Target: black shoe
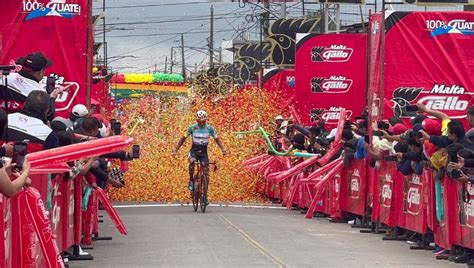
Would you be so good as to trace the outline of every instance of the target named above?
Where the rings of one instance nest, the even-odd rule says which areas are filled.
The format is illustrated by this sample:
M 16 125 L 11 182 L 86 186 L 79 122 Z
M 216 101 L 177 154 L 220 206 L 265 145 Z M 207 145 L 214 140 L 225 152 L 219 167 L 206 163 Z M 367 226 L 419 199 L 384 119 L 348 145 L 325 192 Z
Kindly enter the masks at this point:
M 454 260 L 463 255 L 465 254 L 463 253 L 457 253 L 454 255 L 452 255 L 448 257 L 448 260 L 452 262 L 454 262 Z
M 455 262 L 453 263 L 467 263 L 471 258 L 472 260 L 473 255 L 470 253 L 465 252 L 465 253 L 462 254 L 455 257 L 453 261 Z
M 473 268 L 474 266 L 474 258 L 470 259 L 467 263 L 467 264 L 469 268 Z
M 436 258 L 438 260 L 448 260 L 449 256 L 450 258 L 450 253 L 442 253 L 444 254 L 437 255 Z

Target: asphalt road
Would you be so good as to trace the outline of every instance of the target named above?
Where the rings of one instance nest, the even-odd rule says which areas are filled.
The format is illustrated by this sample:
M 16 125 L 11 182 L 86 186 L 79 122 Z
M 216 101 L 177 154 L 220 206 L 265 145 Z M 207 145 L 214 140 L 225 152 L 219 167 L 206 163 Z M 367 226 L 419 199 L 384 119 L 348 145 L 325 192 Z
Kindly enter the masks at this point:
M 349 267 L 353 268 L 364 267 L 467 267 L 463 265 L 457 265 L 444 261 L 437 261 L 430 251 L 412 251 L 406 242 L 386 242 L 381 240 L 382 235 L 360 233 L 346 224 L 331 223 L 322 218 L 307 220 L 299 212 L 280 209 L 209 207 L 205 214 L 193 212 L 190 206 L 174 206 L 172 207 L 130 207 L 117 209 L 128 229 L 129 236 L 122 236 L 115 230 L 111 221 L 104 215 L 105 222 L 100 224 L 100 235 L 114 237 L 112 241 L 95 241 L 93 250 L 88 250 L 94 257 L 93 261 L 70 262 L 70 267 L 197 267 Z

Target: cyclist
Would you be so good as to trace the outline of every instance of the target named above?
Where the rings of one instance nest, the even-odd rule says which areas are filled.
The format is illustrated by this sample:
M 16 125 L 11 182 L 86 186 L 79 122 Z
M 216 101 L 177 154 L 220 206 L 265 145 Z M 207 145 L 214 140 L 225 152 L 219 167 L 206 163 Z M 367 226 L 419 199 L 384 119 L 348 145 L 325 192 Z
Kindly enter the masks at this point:
M 193 192 L 193 178 L 195 162 L 197 160 L 204 164 L 204 173 L 208 179 L 209 177 L 209 160 L 207 150 L 208 142 L 210 137 L 212 136 L 221 150 L 224 156 L 226 152 L 222 143 L 220 139 L 219 139 L 215 130 L 212 126 L 206 123 L 208 118 L 207 114 L 204 110 L 199 110 L 196 114 L 196 118 L 197 124 L 193 124 L 188 127 L 187 131 L 184 135 L 179 141 L 173 153 L 174 158 L 180 148 L 184 143 L 187 137 L 192 136 L 192 144 L 191 149 L 188 156 L 189 164 L 189 190 Z

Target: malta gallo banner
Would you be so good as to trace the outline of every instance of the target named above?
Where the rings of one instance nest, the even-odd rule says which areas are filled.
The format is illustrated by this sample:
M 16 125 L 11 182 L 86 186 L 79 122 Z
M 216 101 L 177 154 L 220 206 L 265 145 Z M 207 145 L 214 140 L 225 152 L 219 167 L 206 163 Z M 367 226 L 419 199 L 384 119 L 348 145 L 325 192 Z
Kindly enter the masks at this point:
M 366 58 L 366 34 L 325 34 L 321 35 L 309 34 L 298 34 L 296 49 L 296 82 L 295 105 L 304 123 L 309 124 L 322 120 L 331 125 L 336 125 L 340 116 L 340 111 L 344 108 L 348 113 L 348 119 L 352 119 L 362 113 L 366 100 L 366 70 L 365 66 Z
M 87 67 L 88 43 L 88 22 L 91 5 L 91 0 L 18 0 L 16 1 L 0 1 L 0 64 L 5 65 L 32 52 L 41 52 L 53 62 L 52 66 L 46 70 L 46 75 L 54 74 L 59 77 L 56 83 L 64 86 L 66 90 L 56 101 L 56 110 L 59 115 L 69 115 L 66 111 L 71 109 L 77 103 L 85 103 L 86 93 L 86 80 L 90 73 Z M 46 77 L 42 83 L 45 85 Z
M 386 20 L 384 84 L 385 88 L 384 97 L 384 118 L 395 115 L 407 118 L 413 116 L 414 112 L 405 111 L 407 105 L 421 102 L 429 108 L 445 112 L 452 118 L 461 119 L 465 118 L 467 108 L 473 104 L 474 84 L 474 40 L 474 12 L 394 12 Z

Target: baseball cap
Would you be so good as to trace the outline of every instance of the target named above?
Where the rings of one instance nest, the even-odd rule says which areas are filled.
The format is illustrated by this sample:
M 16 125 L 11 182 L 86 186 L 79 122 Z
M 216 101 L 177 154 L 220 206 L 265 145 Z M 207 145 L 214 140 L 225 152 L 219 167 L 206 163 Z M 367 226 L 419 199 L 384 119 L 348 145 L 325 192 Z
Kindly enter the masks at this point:
M 396 124 L 388 130 L 390 130 L 394 135 L 399 135 L 407 131 L 408 129 L 408 127 L 403 124 L 399 123 Z
M 279 115 L 275 117 L 275 120 L 284 120 L 284 118 L 280 115 Z
M 40 52 L 33 52 L 35 53 L 31 53 L 26 56 L 22 58 L 17 59 L 16 63 L 23 66 L 23 68 L 32 70 L 33 71 L 38 71 L 47 67 L 48 67 L 52 66 L 52 62 L 47 58 Z
M 441 124 L 437 121 L 433 119 L 427 118 L 429 119 L 425 119 L 422 123 L 423 129 L 430 135 L 441 135 Z
M 85 117 L 89 112 L 85 105 L 81 104 L 78 104 L 74 106 L 72 110 L 72 114 L 78 117 Z

